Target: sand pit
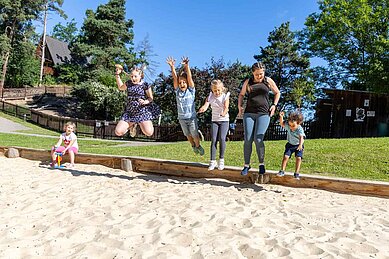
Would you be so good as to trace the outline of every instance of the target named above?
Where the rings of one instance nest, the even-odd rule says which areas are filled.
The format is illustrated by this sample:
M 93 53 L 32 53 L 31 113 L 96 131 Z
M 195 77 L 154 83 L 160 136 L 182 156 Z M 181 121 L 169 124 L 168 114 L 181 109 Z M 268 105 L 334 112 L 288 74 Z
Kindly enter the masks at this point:
M 112 169 L 103 166 L 76 164 L 75 169 L 52 169 L 38 161 L 32 161 L 20 158 L 11 159 L 0 156 L 0 258 L 63 257 L 81 258 L 265 258 L 389 258 L 389 199 L 341 194 L 312 189 L 297 189 L 280 186 L 243 184 L 214 179 L 193 179 L 141 174 Z

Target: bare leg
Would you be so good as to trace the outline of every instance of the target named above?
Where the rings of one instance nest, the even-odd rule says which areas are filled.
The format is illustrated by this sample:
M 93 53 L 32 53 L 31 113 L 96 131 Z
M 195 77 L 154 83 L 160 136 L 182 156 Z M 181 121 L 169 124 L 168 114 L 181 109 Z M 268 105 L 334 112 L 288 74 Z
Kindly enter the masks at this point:
M 115 134 L 118 136 L 122 136 L 128 131 L 128 127 L 129 128 L 135 124 L 135 123 L 123 121 L 124 120 L 120 120 L 117 125 L 115 129 Z
M 145 134 L 147 136 L 152 136 L 154 132 L 154 128 L 152 122 L 153 121 L 144 121 L 139 123 L 141 129 L 144 135 Z
M 75 155 L 73 151 L 71 150 L 68 151 L 70 159 L 70 163 L 73 165 L 75 161 Z
M 289 159 L 289 156 L 285 155 L 284 156 L 282 162 L 282 169 L 280 170 L 285 171 L 286 169 L 287 163 Z
M 301 165 L 302 159 L 301 157 L 296 157 L 296 161 L 295 172 L 298 173 L 299 173 Z
M 55 150 L 51 150 L 52 163 L 54 163 L 52 164 L 56 163 L 56 155 Z
M 200 137 L 198 136 L 196 137 L 192 137 L 194 145 L 197 147 L 201 146 L 200 145 Z
M 194 139 L 191 135 L 189 136 L 187 136 L 187 138 L 190 143 L 192 147 L 196 146 Z

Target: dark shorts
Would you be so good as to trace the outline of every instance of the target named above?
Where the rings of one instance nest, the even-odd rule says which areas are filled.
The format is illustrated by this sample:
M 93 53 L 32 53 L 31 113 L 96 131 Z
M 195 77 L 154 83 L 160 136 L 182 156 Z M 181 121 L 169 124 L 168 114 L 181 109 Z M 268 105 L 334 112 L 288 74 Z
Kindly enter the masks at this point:
M 301 150 L 297 150 L 298 146 L 299 145 L 291 145 L 288 141 L 285 146 L 285 150 L 284 155 L 291 157 L 292 154 L 295 153 L 295 157 L 301 157 L 302 159 L 303 155 L 304 146 L 303 144 L 303 149 Z

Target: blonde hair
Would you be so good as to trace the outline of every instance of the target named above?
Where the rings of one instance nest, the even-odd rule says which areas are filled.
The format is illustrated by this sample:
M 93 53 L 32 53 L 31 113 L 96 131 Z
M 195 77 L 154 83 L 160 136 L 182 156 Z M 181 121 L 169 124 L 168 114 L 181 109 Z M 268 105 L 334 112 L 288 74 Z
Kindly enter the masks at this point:
M 218 79 L 215 79 L 211 81 L 211 89 L 212 91 L 212 87 L 215 86 L 221 86 L 222 88 L 222 90 L 225 94 L 227 90 L 222 81 Z
M 66 122 L 63 127 L 63 130 L 66 131 L 67 126 L 72 126 L 73 128 L 73 132 L 77 131 L 76 130 L 76 124 L 72 122 L 68 121 L 70 122 Z
M 131 73 L 134 71 L 138 72 L 140 75 L 141 79 L 144 79 L 144 74 L 143 67 L 139 67 L 141 68 L 135 66 L 131 69 Z

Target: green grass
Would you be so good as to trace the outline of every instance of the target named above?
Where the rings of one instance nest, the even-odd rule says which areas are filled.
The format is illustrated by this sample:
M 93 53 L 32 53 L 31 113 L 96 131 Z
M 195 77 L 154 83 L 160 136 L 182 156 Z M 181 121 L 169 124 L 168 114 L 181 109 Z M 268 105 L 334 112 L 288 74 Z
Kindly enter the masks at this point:
M 301 173 L 306 174 L 331 176 L 358 179 L 389 181 L 389 137 L 384 138 L 365 138 L 343 139 L 307 139 L 305 143 L 304 157 L 301 169 Z M 160 145 L 131 147 L 120 147 L 117 145 L 128 143 L 124 141 L 109 141 L 79 138 L 80 151 L 84 153 L 132 156 L 139 156 L 172 160 L 189 161 L 205 163 L 209 163 L 209 156 L 210 142 L 202 142 L 207 154 L 203 157 L 194 154 L 188 142 L 178 142 Z M 14 134 L 0 133 L 0 146 L 16 146 L 41 149 L 49 149 L 55 143 L 57 139 L 32 136 L 24 137 Z M 272 170 L 279 170 L 286 140 L 280 141 L 265 141 L 266 149 L 266 168 Z M 227 148 L 225 156 L 226 164 L 233 166 L 242 166 L 243 162 L 243 141 L 227 142 Z M 32 128 L 31 133 L 42 134 L 43 130 L 36 126 L 27 123 L 27 126 Z M 289 160 L 287 171 L 293 172 L 295 162 L 293 157 Z M 253 150 L 252 161 L 252 168 L 258 167 L 258 160 L 255 156 L 255 152 Z M 53 134 L 59 136 L 59 132 Z

